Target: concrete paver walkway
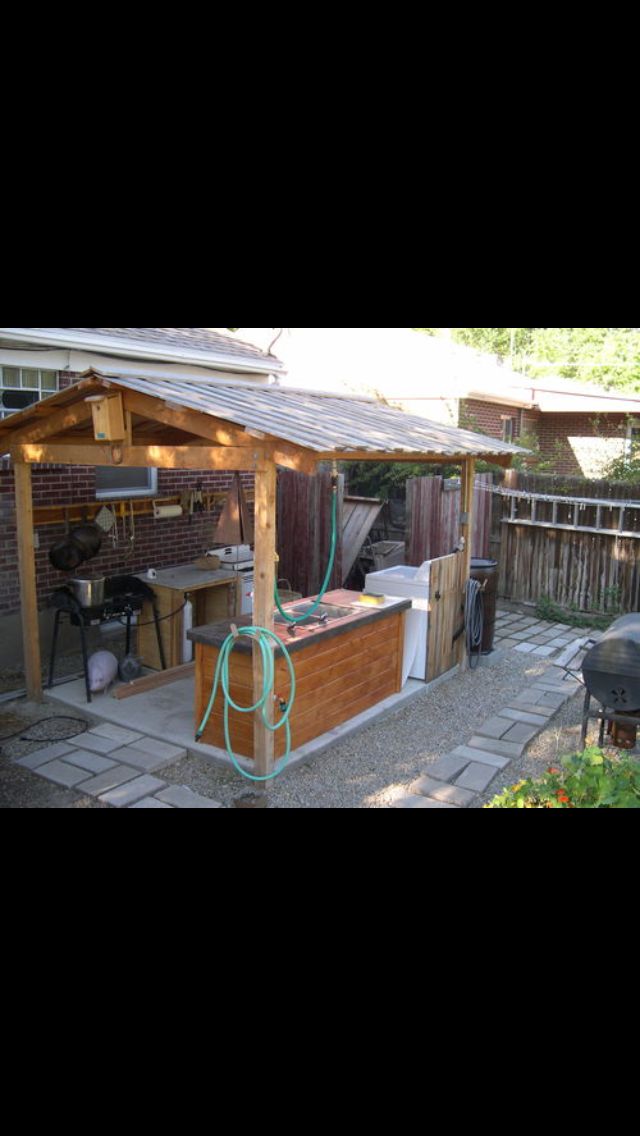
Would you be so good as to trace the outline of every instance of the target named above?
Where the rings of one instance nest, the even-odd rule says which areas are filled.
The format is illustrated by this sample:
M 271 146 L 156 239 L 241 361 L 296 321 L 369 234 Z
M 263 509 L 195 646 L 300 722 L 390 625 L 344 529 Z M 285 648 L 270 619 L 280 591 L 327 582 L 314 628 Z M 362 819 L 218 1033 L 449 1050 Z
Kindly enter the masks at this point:
M 187 750 L 108 723 L 102 723 L 68 740 L 54 743 L 14 762 L 60 786 L 72 788 L 115 808 L 223 808 L 218 802 L 201 796 L 182 786 L 170 785 L 156 774 L 164 768 L 186 756 Z
M 397 796 L 390 806 L 394 808 L 467 808 L 481 792 L 485 791 L 500 771 L 521 756 L 527 746 L 547 725 L 552 716 L 575 694 L 581 684 L 559 669 L 544 675 L 477 728 L 466 745 L 459 746 L 429 767 L 427 772 Z M 504 611 L 497 611 L 495 647 L 503 650 L 508 649 L 549 659 L 562 653 L 577 637 L 565 624 L 554 624 Z

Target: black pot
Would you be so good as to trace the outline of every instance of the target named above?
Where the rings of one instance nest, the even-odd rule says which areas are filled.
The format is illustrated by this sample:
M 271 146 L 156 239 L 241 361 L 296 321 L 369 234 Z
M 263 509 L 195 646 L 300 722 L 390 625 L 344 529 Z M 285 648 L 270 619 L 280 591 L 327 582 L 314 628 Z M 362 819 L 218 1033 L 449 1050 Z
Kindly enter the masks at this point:
M 74 543 L 79 546 L 83 556 L 83 560 L 87 560 L 95 556 L 100 552 L 102 541 L 102 532 L 97 526 L 87 524 L 73 529 L 70 535 L 70 540 Z
M 79 544 L 68 537 L 66 540 L 55 545 L 50 549 L 49 556 L 50 562 L 55 569 L 61 571 L 74 571 L 83 563 L 85 558 Z

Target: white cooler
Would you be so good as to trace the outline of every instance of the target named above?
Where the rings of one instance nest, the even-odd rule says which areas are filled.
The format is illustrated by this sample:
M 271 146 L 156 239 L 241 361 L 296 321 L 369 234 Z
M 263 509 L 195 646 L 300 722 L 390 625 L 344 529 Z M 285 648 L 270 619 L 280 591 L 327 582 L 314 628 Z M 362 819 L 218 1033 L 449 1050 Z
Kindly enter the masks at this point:
M 427 653 L 429 610 L 430 567 L 431 561 L 427 561 L 418 568 L 402 565 L 367 574 L 365 582 L 365 590 L 374 594 L 390 597 L 410 598 L 413 606 L 406 614 L 405 642 L 403 664 L 403 686 L 409 677 L 427 681 Z

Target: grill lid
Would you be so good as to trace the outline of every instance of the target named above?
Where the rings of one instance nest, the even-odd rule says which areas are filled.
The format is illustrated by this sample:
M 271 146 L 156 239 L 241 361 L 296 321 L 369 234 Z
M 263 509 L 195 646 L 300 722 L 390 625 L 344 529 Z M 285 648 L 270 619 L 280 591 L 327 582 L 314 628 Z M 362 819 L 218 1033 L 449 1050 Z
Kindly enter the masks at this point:
M 604 634 L 601 639 L 586 655 L 583 665 L 583 677 L 589 693 L 603 705 L 621 712 L 640 710 L 640 611 L 617 619 Z

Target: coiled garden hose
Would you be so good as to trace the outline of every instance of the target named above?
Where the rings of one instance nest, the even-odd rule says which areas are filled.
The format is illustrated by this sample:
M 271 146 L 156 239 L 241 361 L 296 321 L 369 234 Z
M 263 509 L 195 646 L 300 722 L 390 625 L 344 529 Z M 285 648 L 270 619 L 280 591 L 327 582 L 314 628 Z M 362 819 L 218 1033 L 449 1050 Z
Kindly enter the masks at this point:
M 237 771 L 250 781 L 265 782 L 276 778 L 287 765 L 291 750 L 291 734 L 289 720 L 296 692 L 296 682 L 295 673 L 289 652 L 273 632 L 261 627 L 244 627 L 231 632 L 224 641 L 219 653 L 210 700 L 196 735 L 196 741 L 200 740 L 207 726 L 220 685 L 222 687 L 224 702 L 224 733 L 226 749 Z M 261 713 L 263 724 L 272 733 L 284 727 L 286 738 L 285 756 L 272 773 L 264 776 L 257 776 L 243 769 L 232 749 L 229 725 L 229 714 L 231 709 L 244 714 Z M 254 705 L 242 706 L 235 703 L 230 692 L 230 657 L 238 638 L 247 637 L 259 644 L 262 666 L 262 694 Z M 283 652 L 289 675 L 290 688 L 287 702 L 275 696 L 275 668 L 273 643 Z M 269 709 L 275 701 L 279 702 L 282 715 L 276 723 L 270 721 Z
M 479 664 L 481 654 L 484 629 L 484 605 L 483 586 L 477 580 L 468 579 L 465 590 L 465 631 L 466 647 L 470 668 L 475 669 Z

